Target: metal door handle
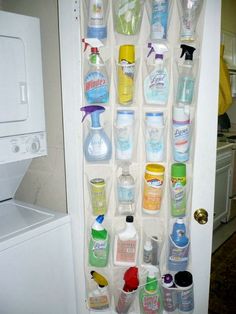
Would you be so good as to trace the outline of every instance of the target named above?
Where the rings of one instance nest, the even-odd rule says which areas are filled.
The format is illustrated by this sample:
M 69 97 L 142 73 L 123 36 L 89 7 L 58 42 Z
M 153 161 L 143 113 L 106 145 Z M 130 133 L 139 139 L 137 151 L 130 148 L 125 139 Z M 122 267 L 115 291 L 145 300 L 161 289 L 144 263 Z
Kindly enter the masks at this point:
M 205 209 L 201 208 L 199 209 L 197 209 L 194 213 L 194 219 L 200 224 L 206 224 L 208 221 L 208 213 Z

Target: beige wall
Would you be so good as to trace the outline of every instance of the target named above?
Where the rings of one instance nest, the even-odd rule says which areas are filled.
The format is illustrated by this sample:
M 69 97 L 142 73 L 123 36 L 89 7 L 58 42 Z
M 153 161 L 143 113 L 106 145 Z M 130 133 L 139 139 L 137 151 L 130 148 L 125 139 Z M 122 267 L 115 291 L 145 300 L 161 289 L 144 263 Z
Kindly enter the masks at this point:
M 228 31 L 236 33 L 236 16 L 235 18 L 236 10 L 236 0 L 222 0 L 222 10 L 221 27 L 222 29 Z
M 66 211 L 66 203 L 64 159 L 63 131 L 60 78 L 59 55 L 58 28 L 57 0 L 39 0 L 35 1 L 29 0 L 2 0 L 2 6 L 4 10 L 21 14 L 40 17 L 41 27 L 42 53 L 45 107 L 48 150 L 48 157 L 34 159 L 19 188 L 16 195 L 17 199 L 64 212 Z

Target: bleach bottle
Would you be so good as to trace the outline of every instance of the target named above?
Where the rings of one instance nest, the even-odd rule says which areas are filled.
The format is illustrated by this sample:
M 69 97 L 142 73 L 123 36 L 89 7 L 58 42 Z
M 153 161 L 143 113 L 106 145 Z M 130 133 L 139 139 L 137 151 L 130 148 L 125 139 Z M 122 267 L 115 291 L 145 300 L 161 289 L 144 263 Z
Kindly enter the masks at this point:
M 107 231 L 103 226 L 102 224 L 104 219 L 104 215 L 99 215 L 96 219 L 92 226 L 91 231 L 91 236 L 89 244 L 89 263 L 91 266 L 98 267 L 106 267 L 108 262 L 109 250 L 109 235 Z
M 168 265 L 168 269 L 171 271 L 182 271 L 186 270 L 188 263 L 189 241 L 188 237 L 186 235 L 186 227 L 184 222 L 182 218 L 178 218 L 174 224 L 173 226 L 172 233 L 169 238 L 169 248 Z
M 111 159 L 112 151 L 112 147 L 111 142 L 107 135 L 101 126 L 99 117 L 101 113 L 105 111 L 104 107 L 95 105 L 97 106 L 86 106 L 81 108 L 80 110 L 86 112 L 81 122 L 83 122 L 87 115 L 91 115 L 91 124 L 89 132 L 84 142 L 84 151 L 85 159 L 89 162 L 93 162 L 106 161 Z
M 103 46 L 100 40 L 93 38 L 86 38 L 81 41 L 85 44 L 84 52 L 89 45 L 91 48 L 91 53 L 89 56 L 88 65 L 89 63 L 89 69 L 84 78 L 84 87 L 85 97 L 88 104 L 99 104 L 108 103 L 109 97 L 109 81 L 107 73 L 105 64 L 99 53 L 99 48 Z

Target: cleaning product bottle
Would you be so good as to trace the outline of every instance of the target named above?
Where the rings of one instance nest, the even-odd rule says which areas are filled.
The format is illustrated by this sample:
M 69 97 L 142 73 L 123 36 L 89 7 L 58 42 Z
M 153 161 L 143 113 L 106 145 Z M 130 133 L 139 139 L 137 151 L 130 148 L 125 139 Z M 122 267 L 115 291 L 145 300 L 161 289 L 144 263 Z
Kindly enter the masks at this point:
M 177 302 L 176 287 L 174 283 L 173 276 L 170 274 L 164 274 L 162 277 L 162 283 L 163 301 L 163 305 L 164 309 L 167 313 L 171 313 L 175 311 L 177 307 Z
M 102 178 L 94 178 L 89 181 L 90 187 L 90 194 L 91 198 L 92 212 L 94 216 L 102 215 L 106 214 L 107 210 L 106 190 L 106 183 L 104 179 Z
M 169 76 L 166 65 L 163 60 L 164 59 L 163 54 L 168 51 L 167 47 L 163 44 L 159 44 L 149 43 L 147 48 L 150 48 L 147 58 L 153 53 L 155 54 L 154 69 L 153 68 L 144 81 L 144 94 L 145 100 L 147 104 L 162 105 L 166 105 L 168 100 L 169 90 Z
M 159 272 L 157 268 L 153 266 L 148 266 L 148 273 L 146 281 L 146 285 L 140 289 L 140 293 L 139 297 L 141 313 L 144 314 L 158 314 L 162 313 L 162 302 L 161 293 L 158 281 Z
M 143 249 L 143 262 L 146 264 L 150 264 L 152 261 L 152 253 L 153 249 L 151 240 L 149 239 L 148 238 L 145 242 Z
M 183 106 L 174 106 L 173 109 L 172 132 L 173 130 L 173 157 L 175 161 L 180 162 L 185 162 L 189 160 L 190 138 L 190 114 L 189 107 L 190 106 L 187 105 Z
M 168 38 L 167 37 L 168 15 L 169 9 L 169 0 L 152 0 L 151 3 L 151 30 L 150 37 L 152 41 L 164 39 Z
M 178 313 L 181 314 L 192 314 L 194 309 L 194 299 L 193 282 L 193 278 L 191 273 L 187 271 L 179 271 L 179 272 L 175 274 L 174 279 L 177 289 L 178 287 L 177 293 L 178 309 Z
M 186 207 L 186 165 L 183 163 L 175 163 L 171 165 L 171 215 L 174 217 L 182 217 L 185 215 Z
M 138 243 L 139 239 L 137 231 L 135 228 L 134 223 L 133 225 L 134 217 L 132 216 L 126 216 L 126 226 L 124 230 L 115 235 L 114 248 L 114 264 L 118 266 L 135 266 L 137 262 L 138 248 Z
M 99 273 L 95 271 L 91 271 L 90 273 L 92 277 L 92 278 L 97 284 L 97 285 L 96 289 L 95 289 L 89 293 L 89 297 L 88 301 L 89 305 L 89 309 L 92 310 L 104 312 L 107 312 L 110 307 L 110 300 L 108 288 L 108 282 L 106 278 Z
M 115 0 L 114 3 L 114 27 L 116 32 L 121 34 L 130 36 L 131 35 L 135 35 L 139 33 L 142 19 L 143 11 L 143 0 Z
M 109 249 L 109 235 L 106 229 L 103 227 L 102 223 L 104 219 L 104 215 L 99 215 L 96 219 L 92 226 L 91 231 L 91 236 L 89 244 L 89 263 L 91 266 L 98 267 L 106 267 L 107 263 L 108 263 Z
M 196 39 L 195 32 L 197 23 L 201 10 L 203 2 L 203 0 L 181 0 L 177 1 L 178 6 L 181 25 L 180 32 L 180 40 L 183 41 L 190 42 L 188 41 L 193 41 Z
M 107 73 L 105 64 L 101 57 L 98 49 L 103 46 L 100 40 L 91 38 L 87 38 L 82 40 L 85 45 L 84 52 L 87 48 L 87 46 L 91 46 L 91 53 L 89 56 L 88 65 L 89 63 L 89 69 L 84 78 L 84 85 L 85 97 L 88 104 L 95 104 L 108 103 L 109 97 L 109 81 Z
M 164 121 L 163 112 L 146 112 L 145 117 L 146 123 L 145 138 L 146 156 L 146 160 L 149 162 L 158 162 L 163 161 L 164 157 Z
M 136 267 L 130 267 L 125 271 L 123 279 L 124 279 L 125 283 L 119 297 L 116 308 L 116 312 L 120 314 L 124 314 L 128 313 L 131 306 L 135 298 L 137 290 L 139 285 L 138 272 L 138 268 Z
M 129 164 L 127 163 L 123 163 L 122 166 L 122 174 L 119 176 L 117 184 L 118 207 L 118 213 L 122 215 L 133 214 L 135 210 L 135 182 L 133 177 L 129 172 Z
M 134 94 L 134 85 L 135 63 L 135 50 L 134 45 L 122 45 L 119 49 L 118 70 L 118 100 L 119 104 L 124 105 L 129 105 L 133 102 Z
M 117 112 L 116 125 L 116 159 L 119 160 L 131 160 L 133 155 L 134 139 L 134 111 L 132 110 L 118 110 Z
M 84 154 L 87 161 L 91 162 L 106 161 L 111 159 L 112 151 L 112 147 L 111 142 L 107 135 L 101 126 L 99 116 L 101 113 L 105 111 L 104 107 L 95 105 L 97 106 L 86 106 L 81 108 L 80 110 L 86 112 L 81 122 L 83 122 L 86 116 L 90 114 L 91 116 L 91 126 L 88 134 L 84 142 Z
M 106 39 L 107 35 L 107 23 L 106 14 L 108 5 L 108 1 L 106 0 L 89 0 L 88 11 L 88 15 L 87 36 L 90 38 Z
M 181 58 L 185 55 L 185 61 L 184 61 L 182 66 L 179 67 L 179 74 L 177 90 L 177 95 L 176 99 L 177 103 L 187 104 L 191 104 L 192 102 L 194 91 L 195 80 L 193 72 L 193 54 L 196 49 L 194 47 L 183 44 L 179 47 L 181 47 L 182 51 L 180 58 Z
M 189 241 L 189 240 L 186 234 L 186 227 L 183 219 L 182 218 L 178 218 L 174 224 L 173 226 L 172 233 L 169 238 L 169 248 L 168 265 L 168 269 L 171 271 L 181 271 L 186 270 L 188 263 Z

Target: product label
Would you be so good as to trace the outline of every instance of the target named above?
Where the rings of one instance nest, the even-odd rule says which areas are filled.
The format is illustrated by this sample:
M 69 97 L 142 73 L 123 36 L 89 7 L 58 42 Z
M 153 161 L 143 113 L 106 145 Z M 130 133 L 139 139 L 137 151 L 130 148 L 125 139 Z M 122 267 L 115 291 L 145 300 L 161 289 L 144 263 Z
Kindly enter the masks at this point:
M 118 262 L 122 262 L 135 263 L 135 259 L 136 255 L 137 244 L 136 240 L 127 240 L 123 241 L 118 238 L 117 243 L 116 261 Z
M 176 246 L 170 236 L 169 238 L 169 249 L 168 266 L 169 270 L 174 271 L 182 271 L 186 270 L 187 265 L 188 261 L 189 243 L 186 246 L 182 247 Z
M 126 186 L 118 185 L 118 198 L 119 202 L 126 202 L 133 203 L 134 201 L 135 191 L 135 187 L 134 185 Z
M 136 291 L 127 293 L 128 292 L 123 291 L 122 290 L 119 298 L 118 303 L 118 304 L 116 308 L 117 313 L 127 313 L 129 309 L 133 302 L 136 295 Z
M 162 195 L 163 181 L 163 176 L 159 176 L 159 177 L 147 179 L 144 179 L 144 184 L 143 203 L 143 208 L 146 210 L 155 211 L 153 212 L 160 210 L 161 206 Z
M 162 287 L 163 295 L 163 303 L 165 311 L 170 312 L 174 312 L 177 307 L 177 302 L 176 289 L 170 288 L 168 288 Z
M 92 247 L 94 255 L 95 256 L 98 258 L 106 258 L 107 253 L 106 249 L 107 251 L 107 241 L 98 240 L 94 240 L 93 238 L 93 249 Z
M 174 156 L 175 161 L 183 162 L 188 160 L 189 158 L 189 134 L 190 128 L 188 123 L 181 125 L 174 124 L 173 127 Z
M 145 98 L 147 103 L 151 103 L 163 105 L 166 104 L 168 97 L 169 84 L 168 75 L 166 71 L 167 70 L 153 70 L 145 80 L 144 84 L 144 88 Z
M 160 308 L 160 299 L 158 295 L 144 295 L 142 301 L 143 312 L 146 314 L 157 314 Z
M 192 103 L 194 88 L 194 80 L 189 77 L 181 77 L 179 80 L 178 84 L 177 93 L 177 102 L 188 104 L 190 104 Z
M 193 286 L 192 286 L 187 289 L 182 289 L 178 290 L 177 294 L 178 300 L 179 310 L 183 312 L 189 312 L 193 310 L 194 308 L 194 303 L 193 290 Z
M 96 158 L 101 158 L 107 154 L 107 145 L 106 143 L 99 133 L 95 133 L 90 139 L 90 141 L 88 145 L 88 154 Z
M 164 147 L 163 138 L 163 128 L 159 128 L 148 126 L 147 125 L 146 132 L 146 149 L 147 161 L 162 161 L 163 157 L 163 151 Z
M 91 195 L 93 214 L 96 215 L 101 215 L 105 214 L 107 209 L 106 204 L 106 197 L 105 188 L 105 184 L 101 185 L 91 184 L 90 182 Z
M 99 310 L 104 310 L 109 308 L 109 301 L 107 296 L 106 295 L 102 295 L 100 296 L 95 296 L 97 297 L 93 296 L 89 297 L 89 305 L 90 309 Z
M 104 12 L 103 0 L 92 0 L 90 1 L 89 12 L 89 26 L 104 26 L 105 23 L 104 18 L 105 15 Z
M 151 26 L 151 39 L 166 39 L 167 33 L 168 12 L 168 0 L 153 0 L 152 3 L 152 7 Z
M 172 189 L 171 193 L 172 207 L 172 215 L 175 216 L 180 216 L 185 214 L 186 206 L 186 192 L 185 185 L 183 185 L 183 182 L 185 178 L 179 178 L 181 181 L 176 180 L 177 178 L 172 178 Z
M 125 160 L 126 159 L 131 159 L 132 157 L 133 143 L 133 139 L 132 128 L 129 126 L 125 126 L 127 127 L 117 128 L 117 138 L 116 147 L 117 159 Z
M 102 73 L 98 71 L 92 71 L 94 72 L 89 72 L 85 77 L 85 86 L 84 84 L 85 95 L 87 102 L 91 104 L 100 103 L 104 103 L 108 102 L 108 97 L 109 93 L 108 88 L 108 81 L 106 76 Z
M 118 66 L 118 99 L 119 103 L 124 104 L 125 104 L 129 103 L 133 101 L 134 87 L 134 82 L 135 64 L 130 64 L 126 61 L 122 61 Z

